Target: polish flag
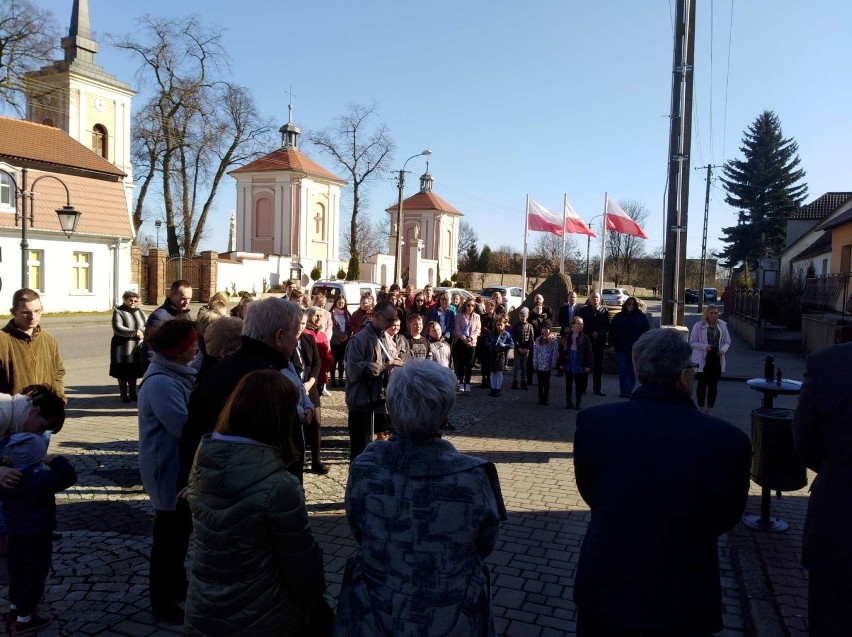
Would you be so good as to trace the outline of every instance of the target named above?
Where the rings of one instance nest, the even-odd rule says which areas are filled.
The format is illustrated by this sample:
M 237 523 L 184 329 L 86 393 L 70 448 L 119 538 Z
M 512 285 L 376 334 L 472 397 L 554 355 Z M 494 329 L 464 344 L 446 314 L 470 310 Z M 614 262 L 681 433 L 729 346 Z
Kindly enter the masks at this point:
M 527 213 L 529 230 L 538 231 L 549 232 L 558 236 L 563 236 L 562 223 L 562 219 L 556 214 L 547 210 L 531 199 L 528 199 L 528 206 Z
M 570 204 L 566 200 L 564 213 L 565 215 L 565 232 L 569 234 L 583 234 L 595 238 L 596 236 L 594 232 L 590 229 L 574 210 Z
M 639 225 L 620 207 L 614 201 L 607 199 L 606 203 L 605 222 L 606 230 L 613 230 L 617 232 L 642 238 L 647 240 L 647 237 Z

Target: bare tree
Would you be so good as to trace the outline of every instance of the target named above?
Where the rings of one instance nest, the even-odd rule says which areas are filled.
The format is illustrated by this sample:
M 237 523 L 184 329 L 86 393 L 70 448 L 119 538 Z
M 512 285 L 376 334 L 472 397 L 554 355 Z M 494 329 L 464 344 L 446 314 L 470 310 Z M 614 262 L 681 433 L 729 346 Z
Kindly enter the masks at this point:
M 385 252 L 388 247 L 390 224 L 390 220 L 376 221 L 363 214 L 357 219 L 357 253 L 360 259 L 365 259 L 371 256 Z M 351 241 L 350 230 L 344 229 L 342 235 L 343 243 L 341 256 L 349 259 L 352 255 L 350 251 Z
M 370 182 L 381 176 L 386 171 L 394 149 L 394 144 L 387 126 L 379 120 L 376 105 L 368 106 L 352 103 L 346 105 L 346 110 L 331 127 L 318 131 L 308 132 L 306 139 L 313 145 L 336 161 L 347 172 L 352 195 L 352 211 L 349 232 L 345 236 L 349 244 L 350 262 L 349 278 L 357 277 L 355 270 L 361 256 L 359 234 L 359 216 L 362 206 L 365 202 L 365 192 Z
M 563 238 L 554 234 L 548 233 L 538 233 L 532 248 L 528 253 L 528 263 L 533 261 L 537 275 L 546 277 L 559 272 L 561 259 Z M 582 255 L 573 236 L 567 236 L 565 240 L 566 255 L 565 264 L 566 273 L 577 271 L 577 263 L 583 259 Z
M 112 39 L 115 46 L 138 57 L 141 63 L 137 73 L 140 83 L 153 87 L 151 97 L 134 118 L 133 156 L 143 177 L 134 212 L 134 225 L 141 226 L 146 197 L 155 181 L 160 185 L 167 231 L 166 236 L 169 254 L 174 256 L 182 246 L 188 256 L 194 255 L 204 234 L 206 221 L 221 181 L 229 168 L 257 157 L 271 147 L 272 122 L 261 118 L 249 91 L 228 81 L 224 76 L 229 60 L 221 40 L 221 29 L 206 27 L 196 15 L 178 21 L 147 16 L 139 20 L 140 29 L 120 40 Z
M 52 12 L 39 6 L 30 0 L 4 0 L 0 5 L 0 98 L 19 114 L 23 114 L 25 91 L 30 90 L 37 96 L 57 89 L 40 83 L 34 78 L 24 79 L 27 74 L 51 63 L 57 53 L 58 29 Z
M 501 284 L 503 283 L 505 274 L 512 270 L 514 263 L 514 253 L 510 245 L 504 245 L 492 253 L 492 263 L 494 267 L 501 275 Z
M 645 244 L 642 238 L 612 231 L 608 231 L 606 235 L 606 274 L 612 277 L 616 285 L 626 282 L 635 285 L 634 281 L 635 275 L 634 261 L 645 255 Z M 643 202 L 635 200 L 623 200 L 618 203 L 631 219 L 641 226 L 645 223 L 650 213 Z
M 457 259 L 459 269 L 472 270 L 475 266 L 479 256 L 477 247 L 478 241 L 478 234 L 472 225 L 465 221 L 461 221 L 459 231 L 458 255 Z

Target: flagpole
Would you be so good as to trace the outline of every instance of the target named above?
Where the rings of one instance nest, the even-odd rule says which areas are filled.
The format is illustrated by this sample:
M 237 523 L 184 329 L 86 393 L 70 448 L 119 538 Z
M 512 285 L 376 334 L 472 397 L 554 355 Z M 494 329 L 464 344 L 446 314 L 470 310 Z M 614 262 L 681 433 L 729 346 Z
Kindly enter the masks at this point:
M 564 268 L 566 248 L 566 228 L 565 230 L 567 215 L 567 192 L 564 196 L 563 204 L 562 237 L 562 245 L 560 263 L 560 268 L 559 270 L 560 274 L 564 274 Z
M 600 294 L 603 287 L 604 278 L 605 256 L 606 226 L 606 218 L 608 197 L 608 193 L 605 193 L 605 205 L 602 223 L 601 242 L 601 253 L 599 278 L 598 293 Z
M 527 293 L 527 249 L 528 229 L 529 223 L 528 219 L 529 215 L 530 199 L 528 193 L 526 197 L 525 217 L 524 240 L 524 246 L 522 266 L 522 286 L 524 298 Z

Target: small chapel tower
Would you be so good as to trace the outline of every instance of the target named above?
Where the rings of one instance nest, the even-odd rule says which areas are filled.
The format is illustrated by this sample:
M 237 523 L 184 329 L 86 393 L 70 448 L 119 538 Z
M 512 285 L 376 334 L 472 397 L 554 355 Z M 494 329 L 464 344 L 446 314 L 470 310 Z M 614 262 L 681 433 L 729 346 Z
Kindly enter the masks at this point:
M 429 171 L 429 162 L 426 171 L 420 178 L 420 191 L 403 201 L 403 270 L 409 269 L 409 281 L 421 288 L 427 281 L 439 286 L 438 274 L 442 280 L 448 278 L 458 269 L 458 244 L 460 225 L 463 214 L 434 192 L 434 179 Z M 391 216 L 392 221 L 396 219 L 397 205 L 385 209 Z M 425 262 L 415 268 L 410 266 L 413 256 L 420 262 Z M 419 255 L 412 255 L 412 250 L 421 250 Z
M 300 128 L 292 122 L 292 104 L 289 104 L 288 122 L 279 129 L 281 133 L 281 146 L 272 152 L 228 173 L 237 181 L 236 228 L 236 252 L 286 256 L 291 258 L 292 268 L 306 273 L 318 266 L 324 277 L 334 273 L 342 266 L 339 260 L 340 209 L 341 190 L 346 182 L 307 157 L 298 148 Z
M 65 58 L 27 75 L 25 79 L 27 100 L 26 117 L 29 121 L 56 127 L 109 161 L 125 174 L 125 191 L 129 211 L 131 207 L 133 191 L 132 167 L 130 159 L 131 127 L 131 101 L 135 93 L 128 84 L 108 73 L 94 61 L 100 46 L 92 34 L 89 17 L 88 0 L 73 0 L 73 4 L 68 35 L 60 40 Z

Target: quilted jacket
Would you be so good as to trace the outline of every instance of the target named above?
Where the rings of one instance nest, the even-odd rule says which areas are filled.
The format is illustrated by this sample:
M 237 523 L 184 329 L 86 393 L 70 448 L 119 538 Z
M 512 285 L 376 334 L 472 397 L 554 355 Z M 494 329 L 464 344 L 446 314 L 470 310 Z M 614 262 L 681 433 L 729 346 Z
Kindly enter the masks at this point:
M 220 440 L 212 435 L 203 436 L 190 477 L 189 503 L 192 511 L 195 536 L 195 547 L 186 606 L 186 635 L 284 637 L 307 634 L 308 609 L 320 602 L 325 588 L 322 551 L 311 531 L 302 491 L 298 479 L 286 471 L 285 464 L 277 449 L 245 438 L 226 437 Z

